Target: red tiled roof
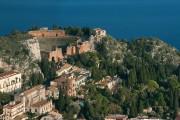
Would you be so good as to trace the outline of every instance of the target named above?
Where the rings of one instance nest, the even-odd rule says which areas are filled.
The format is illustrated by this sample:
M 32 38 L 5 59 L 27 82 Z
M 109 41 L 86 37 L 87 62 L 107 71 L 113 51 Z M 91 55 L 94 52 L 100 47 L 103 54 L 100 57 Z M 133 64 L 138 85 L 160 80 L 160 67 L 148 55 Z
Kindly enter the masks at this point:
M 10 72 L 5 72 L 0 74 L 0 80 L 1 80 L 5 78 L 13 76 L 20 73 L 13 71 L 8 71 Z

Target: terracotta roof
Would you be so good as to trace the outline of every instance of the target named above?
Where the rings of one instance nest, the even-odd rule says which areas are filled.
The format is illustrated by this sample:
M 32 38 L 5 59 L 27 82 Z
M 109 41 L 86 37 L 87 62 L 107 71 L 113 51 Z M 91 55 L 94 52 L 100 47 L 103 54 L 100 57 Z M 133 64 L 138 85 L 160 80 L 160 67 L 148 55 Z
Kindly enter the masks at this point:
M 10 77 L 15 75 L 20 74 L 20 73 L 13 71 L 8 71 L 10 72 L 1 73 L 0 76 L 0 80 L 4 79 L 5 78 Z
M 45 105 L 50 103 L 50 101 L 44 100 L 41 101 L 36 103 L 31 106 L 34 107 L 41 107 Z
M 19 101 L 15 101 L 17 102 L 12 101 L 14 102 L 11 102 L 3 107 L 6 108 L 11 109 L 17 106 L 23 104 Z
M 27 95 L 35 91 L 39 91 L 41 89 L 45 87 L 42 85 L 38 85 L 30 89 L 23 92 L 26 96 Z
M 27 118 L 29 117 L 25 114 L 21 114 L 23 115 L 20 115 L 14 118 L 16 120 L 28 119 Z
M 63 74 L 62 76 L 58 77 L 54 80 L 52 81 L 57 82 L 65 82 L 68 77 L 70 77 L 70 75 L 68 74 Z
M 48 87 L 48 90 L 54 91 L 59 89 L 58 88 L 53 86 L 49 86 L 51 87 Z
M 63 71 L 64 69 L 68 69 L 73 66 L 69 64 L 65 64 L 58 70 L 56 71 Z

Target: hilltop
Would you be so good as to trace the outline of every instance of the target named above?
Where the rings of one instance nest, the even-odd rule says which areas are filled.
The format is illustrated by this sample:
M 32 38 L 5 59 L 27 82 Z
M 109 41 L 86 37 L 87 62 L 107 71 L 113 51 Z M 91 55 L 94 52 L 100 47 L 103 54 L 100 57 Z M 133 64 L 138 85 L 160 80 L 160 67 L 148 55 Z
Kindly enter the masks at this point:
M 67 101 L 62 90 L 59 99 L 54 101 L 56 108 L 63 113 L 65 118 L 70 119 L 75 113 L 79 117 L 83 117 L 89 120 L 93 119 L 102 118 L 109 114 L 124 114 L 131 118 L 132 117 L 136 117 L 140 115 L 146 115 L 150 117 L 163 118 L 174 118 L 179 108 L 179 103 L 180 73 L 180 51 L 157 38 L 144 37 L 130 41 L 118 40 L 106 34 L 106 31 L 101 29 L 96 29 L 94 34 L 91 29 L 85 29 L 83 34 L 81 29 L 75 29 L 71 28 L 65 31 L 71 31 L 66 34 L 71 34 L 71 37 L 64 36 L 58 37 L 51 29 L 50 32 L 54 34 L 46 34 L 54 36 L 44 36 L 44 34 L 40 34 L 40 37 L 29 36 L 28 33 L 15 33 L 8 36 L 0 37 L 0 72 L 13 70 L 17 70 L 23 74 L 23 80 L 29 81 L 25 85 L 23 81 L 23 87 L 28 88 L 41 84 L 46 86 L 57 77 L 63 77 L 57 75 L 58 69 L 66 70 L 66 66 L 73 66 L 77 69 L 87 70 L 89 74 L 83 87 L 79 89 L 77 96 L 68 96 L 69 101 L 67 105 L 62 105 L 61 101 Z M 87 41 L 91 49 L 82 49 L 82 52 L 75 51 L 79 50 L 78 46 L 74 46 L 75 50 L 74 54 L 66 54 L 67 51 L 63 52 L 59 49 L 56 49 L 57 53 L 50 49 L 54 46 L 61 47 L 71 45 L 76 44 L 80 39 L 82 43 Z M 79 107 L 78 112 L 71 111 L 70 107 L 71 103 L 78 102 L 75 98 L 79 95 L 84 95 L 82 102 L 85 106 L 76 105 Z M 59 53 L 65 55 L 59 60 L 51 59 L 51 57 L 59 57 Z M 42 56 L 42 51 L 47 49 L 47 56 Z M 73 73 L 77 78 L 80 73 Z M 146 112 L 149 110 L 150 108 L 150 112 Z

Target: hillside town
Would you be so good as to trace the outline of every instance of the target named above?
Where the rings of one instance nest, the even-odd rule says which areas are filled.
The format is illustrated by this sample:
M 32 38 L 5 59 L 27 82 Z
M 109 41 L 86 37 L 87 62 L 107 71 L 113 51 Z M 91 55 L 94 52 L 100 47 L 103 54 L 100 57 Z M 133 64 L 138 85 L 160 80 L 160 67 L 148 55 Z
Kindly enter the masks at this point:
M 22 90 L 23 84 L 22 78 L 22 74 L 16 70 L 4 72 L 5 73 L 0 74 L 0 92 L 5 93 L 14 93 L 14 100 L 3 106 L 3 113 L 0 117 L 0 119 L 5 120 L 25 120 L 29 119 L 27 113 L 36 115 L 35 119 L 37 119 L 41 116 L 40 120 L 63 120 L 62 114 L 56 109 L 54 103 L 53 105 L 52 99 L 59 99 L 59 90 L 63 90 L 69 96 L 78 97 L 83 99 L 83 94 L 77 94 L 81 91 L 83 91 L 83 86 L 90 80 L 91 72 L 83 68 L 80 68 L 76 66 L 71 65 L 65 62 L 66 57 L 84 53 L 85 52 L 93 51 L 94 50 L 93 46 L 95 41 L 91 40 L 95 40 L 99 41 L 101 38 L 106 36 L 106 31 L 99 29 L 95 29 L 96 35 L 90 37 L 94 37 L 89 41 L 84 41 L 78 40 L 77 43 L 72 46 L 67 46 L 65 54 L 62 52 L 62 48 L 55 47 L 50 51 L 42 51 L 38 52 L 39 46 L 38 40 L 42 38 L 58 38 L 66 36 L 64 30 L 48 30 L 48 28 L 41 28 L 40 30 L 34 31 L 30 31 L 27 33 L 33 37 L 30 39 L 26 40 L 25 44 L 30 51 L 36 61 L 46 57 L 49 61 L 62 62 L 61 66 L 57 66 L 56 74 L 56 78 L 50 82 L 50 86 L 41 85 L 37 85 L 33 87 L 28 89 Z M 107 116 L 107 120 L 114 118 L 121 118 L 125 119 L 128 117 L 119 115 Z M 108 87 L 112 88 L 116 84 L 108 84 Z M 110 82 L 112 81 L 107 80 Z
M 69 118 L 64 117 L 64 113 L 58 109 L 59 105 L 55 101 L 61 100 L 62 96 L 63 96 L 61 92 L 65 95 L 72 98 L 75 105 L 81 106 L 84 99 L 86 99 L 87 94 L 91 93 L 92 90 L 86 87 L 92 84 L 96 85 L 98 87 L 95 89 L 103 89 L 107 90 L 109 94 L 118 93 L 119 85 L 123 84 L 123 80 L 117 75 L 111 76 L 107 75 L 98 81 L 93 80 L 92 77 L 95 73 L 92 73 L 93 70 L 83 67 L 72 64 L 67 60 L 72 56 L 80 55 L 86 53 L 93 53 L 95 50 L 96 44 L 101 43 L 104 37 L 108 37 L 106 30 L 101 29 L 99 28 L 93 29 L 94 33 L 85 39 L 77 36 L 74 37 L 75 41 L 62 47 L 57 44 L 50 45 L 45 42 L 46 47 L 42 47 L 42 43 L 46 40 L 47 41 L 51 41 L 51 39 L 53 44 L 53 39 L 66 38 L 73 37 L 66 34 L 64 30 L 50 30 L 47 28 L 41 28 L 38 30 L 29 31 L 26 33 L 32 37 L 24 41 L 23 45 L 31 52 L 29 53 L 34 61 L 40 61 L 46 58 L 50 62 L 55 63 L 54 69 L 55 73 L 55 77 L 46 84 L 38 84 L 30 87 L 26 86 L 23 80 L 24 75 L 19 71 L 15 68 L 10 71 L 5 71 L 0 74 L 0 93 L 9 93 L 13 94 L 14 99 L 2 107 L 2 113 L 0 116 L 0 120 L 65 120 Z M 125 114 L 117 114 L 113 112 L 103 117 L 106 120 L 157 120 L 161 119 L 156 117 L 151 117 L 144 115 L 139 114 L 139 115 L 133 118 Z M 152 107 L 153 106 L 149 106 L 143 109 L 143 113 L 149 114 L 155 112 Z M 79 120 L 87 120 L 82 116 L 77 116 L 76 112 L 73 114 L 71 114 L 71 118 Z M 97 63 L 97 68 L 102 66 Z M 130 70 L 126 72 L 131 72 Z M 99 72 L 95 74 L 100 74 Z M 93 103 L 93 99 L 91 102 Z M 45 75 L 42 76 L 45 77 Z

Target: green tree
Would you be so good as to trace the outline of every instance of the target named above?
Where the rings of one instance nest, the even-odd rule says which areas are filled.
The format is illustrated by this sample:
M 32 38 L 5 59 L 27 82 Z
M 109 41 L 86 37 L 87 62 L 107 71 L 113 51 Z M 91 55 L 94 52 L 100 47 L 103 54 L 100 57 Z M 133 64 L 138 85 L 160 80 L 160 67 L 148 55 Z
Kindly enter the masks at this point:
M 1 93 L 0 91 L 0 105 L 4 105 L 8 103 L 14 99 L 13 95 L 6 93 Z
M 153 80 L 149 80 L 147 84 L 147 91 L 151 93 L 155 92 L 159 87 L 158 83 L 157 82 Z
M 42 84 L 44 83 L 44 79 L 41 73 L 33 73 L 30 77 L 30 84 L 31 86 L 35 86 L 41 84 Z
M 0 68 L 0 73 L 3 73 L 4 71 L 4 69 L 2 68 Z
M 136 70 L 133 68 L 134 69 L 130 70 L 128 77 L 128 86 L 131 87 L 132 87 L 136 84 L 137 80 Z
M 144 105 L 142 100 L 139 100 L 138 105 L 138 113 L 142 113 L 144 108 Z
M 137 106 L 136 99 L 133 98 L 130 105 L 130 114 L 128 114 L 132 117 L 136 117 L 137 115 Z

